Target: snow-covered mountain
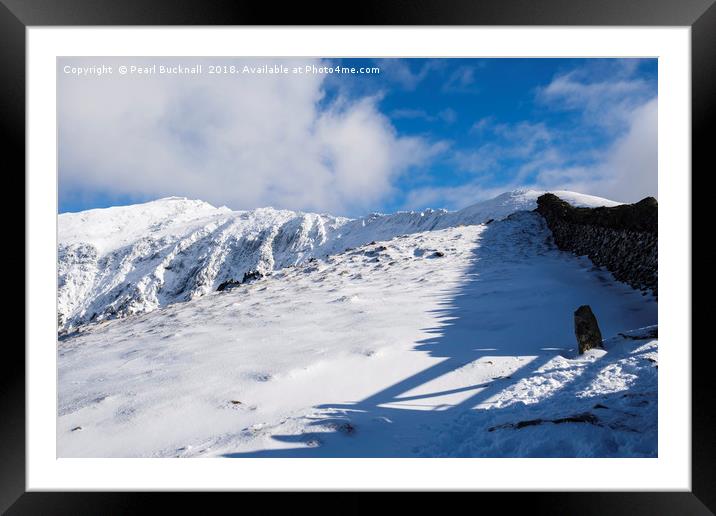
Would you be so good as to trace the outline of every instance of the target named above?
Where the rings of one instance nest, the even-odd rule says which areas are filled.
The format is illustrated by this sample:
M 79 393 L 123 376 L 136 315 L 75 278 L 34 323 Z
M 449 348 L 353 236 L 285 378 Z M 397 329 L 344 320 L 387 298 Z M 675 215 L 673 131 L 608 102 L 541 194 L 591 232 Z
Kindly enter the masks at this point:
M 506 193 L 456 212 L 429 210 L 421 212 L 400 212 L 388 215 L 374 214 L 356 219 L 265 208 L 248 211 L 232 211 L 226 207 L 216 208 L 202 201 L 173 197 L 136 205 L 61 214 L 58 223 L 58 322 L 60 331 L 64 333 L 86 323 L 150 311 L 178 302 L 194 299 L 229 285 L 239 284 L 245 279 L 327 256 L 377 240 L 388 240 L 400 235 L 482 223 L 491 219 L 500 219 L 517 211 L 534 209 L 541 191 L 525 190 Z M 611 206 L 619 203 L 600 198 L 566 191 L 556 191 L 557 195 L 576 206 Z
M 100 306 L 103 298 L 92 296 L 102 278 L 123 277 L 117 282 L 141 281 L 147 294 L 156 288 L 156 304 L 174 299 L 163 290 L 187 284 L 184 292 L 191 293 L 203 277 L 209 294 L 136 316 L 90 324 L 58 341 L 57 455 L 61 457 L 556 457 L 654 457 L 657 453 L 657 302 L 593 266 L 589 259 L 558 250 L 541 215 L 513 209 L 530 208 L 537 193 L 510 194 L 460 212 L 408 213 L 351 220 L 270 210 L 236 213 L 192 201 L 164 200 L 144 205 L 73 215 L 63 229 L 64 246 L 93 245 L 95 272 L 87 268 L 86 298 Z M 576 306 L 590 304 L 605 338 L 604 347 L 577 355 L 573 318 Z M 256 265 L 259 258 L 275 271 L 268 277 L 219 292 L 210 292 L 221 281 Z M 78 287 L 84 281 L 74 272 L 70 276 Z M 112 264 L 111 272 L 103 273 L 99 263 Z M 495 218 L 490 224 L 459 224 Z M 279 264 L 306 263 L 277 270 Z M 582 204 L 606 202 L 581 198 Z M 308 257 L 334 253 L 309 262 Z M 92 222 L 81 228 L 80 217 Z

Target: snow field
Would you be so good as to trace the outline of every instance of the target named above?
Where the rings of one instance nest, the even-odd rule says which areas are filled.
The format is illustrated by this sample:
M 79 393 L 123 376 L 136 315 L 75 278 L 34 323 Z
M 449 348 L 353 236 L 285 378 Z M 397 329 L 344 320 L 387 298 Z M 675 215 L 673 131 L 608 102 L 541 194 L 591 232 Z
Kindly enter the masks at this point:
M 287 456 L 309 457 L 532 456 L 654 456 L 656 452 L 657 339 L 627 339 L 616 334 L 656 324 L 656 301 L 621 284 L 586 260 L 556 250 L 541 216 L 521 211 L 500 221 L 401 234 L 277 270 L 260 280 L 131 316 L 82 327 L 80 332 L 61 338 L 58 348 L 58 455 L 118 457 Z M 606 338 L 605 348 L 576 357 L 572 323 L 572 310 L 582 304 L 591 304 Z

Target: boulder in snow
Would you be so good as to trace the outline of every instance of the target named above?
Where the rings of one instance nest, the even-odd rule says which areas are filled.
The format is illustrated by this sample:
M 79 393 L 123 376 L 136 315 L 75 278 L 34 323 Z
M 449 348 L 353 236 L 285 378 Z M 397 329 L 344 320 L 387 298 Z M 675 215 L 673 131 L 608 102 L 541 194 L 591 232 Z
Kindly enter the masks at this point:
M 602 336 L 596 318 L 589 305 L 581 305 L 574 313 L 575 334 L 577 339 L 579 352 L 581 354 L 590 349 L 602 347 Z

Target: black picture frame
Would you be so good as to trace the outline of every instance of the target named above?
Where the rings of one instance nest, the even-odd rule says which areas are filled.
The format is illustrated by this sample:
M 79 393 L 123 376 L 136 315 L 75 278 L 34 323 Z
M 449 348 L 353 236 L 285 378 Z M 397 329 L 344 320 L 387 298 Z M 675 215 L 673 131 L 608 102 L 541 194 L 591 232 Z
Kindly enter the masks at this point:
M 273 4 L 232 0 L 0 0 L 0 126 L 6 187 L 14 192 L 25 191 L 16 171 L 25 169 L 25 30 L 27 26 L 150 25 L 458 25 L 690 26 L 692 51 L 692 169 L 703 174 L 716 169 L 706 128 L 713 123 L 716 100 L 716 4 L 711 0 L 483 0 L 479 2 L 468 0 L 364 0 L 349 7 L 350 17 L 335 5 L 321 2 Z M 510 508 L 529 507 L 530 514 L 713 514 L 716 510 L 716 440 L 712 434 L 716 421 L 709 343 L 702 341 L 703 346 L 692 346 L 692 488 L 691 492 L 593 493 L 482 493 L 469 495 L 499 502 L 501 497 L 510 497 Z M 25 356 L 17 338 L 4 343 L 4 360 L 0 382 L 0 510 L 12 514 L 116 514 L 141 512 L 157 504 L 166 505 L 168 498 L 188 509 L 207 506 L 184 494 L 116 493 L 69 493 L 25 492 Z M 370 510 L 371 502 L 354 494 L 344 509 L 355 513 Z M 700 193 L 693 188 L 692 207 L 699 204 Z M 692 260 L 692 272 L 700 270 Z M 33 272 L 25 269 L 25 277 Z M 697 220 L 692 208 L 692 220 Z

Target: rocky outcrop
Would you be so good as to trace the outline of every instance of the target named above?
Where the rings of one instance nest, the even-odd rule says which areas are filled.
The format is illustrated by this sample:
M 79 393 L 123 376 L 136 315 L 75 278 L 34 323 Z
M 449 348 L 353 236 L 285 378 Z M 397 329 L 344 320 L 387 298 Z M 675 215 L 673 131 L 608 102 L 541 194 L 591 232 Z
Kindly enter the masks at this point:
M 543 216 L 552 232 L 556 244 L 560 249 L 589 257 L 594 264 L 610 271 L 616 279 L 644 292 L 651 291 L 656 297 L 658 282 L 658 265 L 657 261 L 658 235 L 657 229 L 658 207 L 656 199 L 648 197 L 634 204 L 628 204 L 611 207 L 583 208 L 575 207 L 550 193 L 538 197 L 536 211 Z
M 265 274 L 259 271 L 251 271 L 245 272 L 241 281 L 231 279 L 224 282 L 220 284 L 216 290 L 218 292 L 224 291 L 240 285 L 253 282 L 263 278 Z

